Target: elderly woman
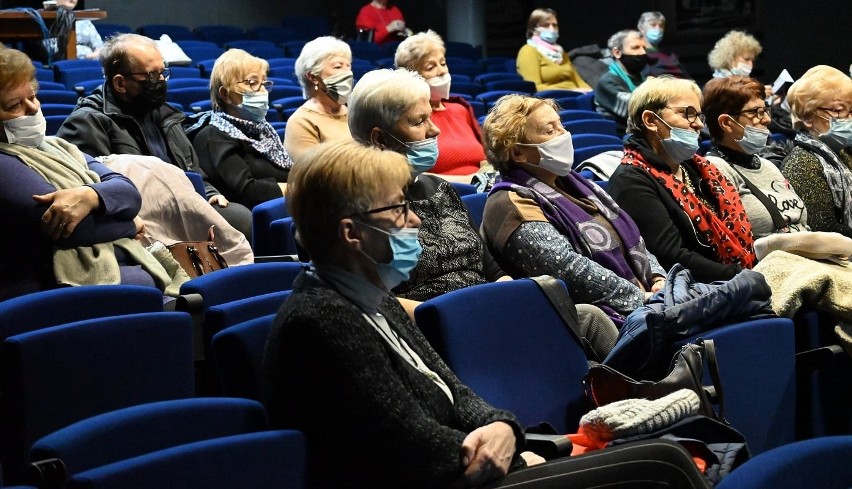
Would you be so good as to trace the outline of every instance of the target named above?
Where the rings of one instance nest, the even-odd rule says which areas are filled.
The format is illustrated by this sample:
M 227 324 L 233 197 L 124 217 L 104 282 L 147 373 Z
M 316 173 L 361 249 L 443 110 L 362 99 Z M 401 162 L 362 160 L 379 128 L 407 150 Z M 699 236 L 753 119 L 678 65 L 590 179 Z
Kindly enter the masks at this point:
M 667 74 L 680 78 L 690 78 L 677 56 L 674 52 L 661 50 L 659 46 L 664 37 L 666 20 L 664 15 L 656 10 L 642 13 L 638 21 L 637 28 L 646 41 L 646 49 L 650 63 L 642 73 L 647 76 L 655 76 Z
M 499 99 L 484 122 L 484 139 L 487 157 L 503 178 L 491 191 L 484 210 L 482 231 L 490 248 L 501 265 L 515 277 L 532 276 L 544 273 L 564 279 L 575 302 L 594 304 L 604 309 L 617 323 L 648 299 L 652 292 L 661 289 L 665 279 L 665 272 L 648 252 L 634 223 L 601 188 L 572 171 L 573 151 L 571 136 L 561 125 L 555 101 L 509 94 Z
M 713 49 L 708 53 L 708 64 L 714 70 L 713 77 L 718 78 L 732 75 L 749 76 L 752 72 L 754 61 L 762 51 L 762 47 L 755 37 L 745 32 L 733 30 L 717 41 Z
M 813 231 L 834 231 L 852 238 L 852 152 L 852 80 L 844 73 L 832 67 L 820 65 L 810 69 L 790 87 L 787 97 L 790 106 L 795 128 L 800 130 L 795 139 L 795 147 L 785 158 L 781 167 L 782 173 L 801 196 L 808 211 L 808 223 Z
M 103 45 L 103 40 L 91 20 L 83 20 L 75 21 L 76 46 L 77 56 L 78 59 L 97 59 L 100 53 L 100 49 Z M 78 0 L 57 0 L 57 7 L 73 10 L 77 6 Z
M 550 89 L 561 89 L 581 91 L 591 91 L 592 87 L 586 82 L 574 68 L 568 55 L 557 42 L 559 35 L 559 29 L 555 10 L 548 8 L 537 8 L 530 15 L 527 26 L 526 36 L 527 40 L 525 45 L 519 50 L 517 57 L 517 71 L 525 80 L 534 82 L 538 91 Z
M 395 58 L 395 66 L 418 72 L 430 86 L 430 102 L 432 109 L 432 122 L 440 129 L 442 134 L 438 141 L 439 156 L 436 164 L 430 172 L 459 181 L 470 183 L 472 174 L 478 172 L 486 157 L 482 148 L 480 128 L 471 108 L 461 97 L 450 97 L 451 78 L 445 57 L 444 42 L 438 34 L 431 30 L 410 36 L 397 47 Z
M 313 40 L 305 44 L 295 64 L 296 74 L 306 102 L 289 117 L 285 134 L 284 145 L 293 159 L 297 160 L 308 149 L 324 141 L 351 139 L 347 121 L 348 113 L 347 102 L 353 86 L 353 74 L 351 66 L 352 56 L 350 47 L 345 42 L 331 36 L 325 36 Z
M 240 203 L 251 209 L 258 204 L 282 196 L 292 162 L 275 131 L 265 118 L 269 107 L 269 91 L 273 82 L 267 80 L 268 62 L 239 49 L 229 49 L 215 61 L 210 80 L 210 93 L 213 110 L 201 116 L 195 124 L 187 129 L 202 168 L 213 185 L 220 190 L 228 200 Z
M 648 62 L 648 56 L 646 52 L 646 43 L 639 31 L 631 30 L 622 30 L 611 36 L 607 44 L 613 59 L 607 73 L 603 75 L 596 86 L 594 98 L 597 111 L 606 117 L 615 121 L 619 133 L 623 133 L 626 129 L 628 101 L 632 92 L 644 79 L 642 73 Z
M 420 257 L 418 217 L 404 196 L 410 180 L 410 168 L 404 156 L 351 142 L 339 141 L 319 145 L 293 167 L 286 200 L 302 241 L 314 263 L 295 280 L 293 293 L 280 309 L 267 341 L 263 367 L 269 416 L 275 428 L 297 428 L 308 436 L 308 485 L 316 488 L 453 487 L 505 487 L 526 488 L 611 486 L 649 478 L 667 482 L 669 487 L 707 487 L 685 450 L 670 442 L 655 439 L 546 463 L 533 453 L 523 452 L 524 434 L 513 413 L 494 408 L 458 380 L 432 348 L 389 291 L 405 277 Z
M 706 155 L 707 160 L 715 165 L 736 187 L 756 238 L 780 232 L 792 232 L 807 231 L 807 212 L 803 201 L 775 165 L 757 154 L 766 146 L 770 134 L 767 127 L 770 121 L 769 110 L 764 101 L 764 87 L 758 81 L 748 77 L 733 75 L 728 77 L 711 79 L 705 86 L 703 92 L 703 107 L 706 118 L 706 124 L 712 138 L 713 146 Z
M 360 9 L 355 21 L 356 29 L 364 31 L 372 32 L 372 42 L 379 44 L 386 44 L 404 39 L 409 32 L 407 31 L 404 17 L 400 9 L 394 5 L 389 5 L 389 0 L 373 0 Z
M 663 76 L 648 79 L 634 91 L 629 103 L 628 138 L 625 144 L 625 157 L 610 179 L 609 192 L 622 209 L 632 217 L 651 251 L 667 269 L 678 263 L 691 270 L 695 279 L 701 282 L 730 279 L 743 268 L 751 268 L 755 260 L 751 226 L 736 188 L 717 168 L 695 153 L 698 148 L 698 133 L 703 127 L 704 115 L 701 111 L 700 90 L 693 81 Z
M 36 95 L 35 67 L 26 55 L 14 49 L 2 48 L 0 52 L 0 118 L 3 128 L 0 135 L 0 207 L 7 230 L 0 237 L 0 300 L 41 290 L 67 285 L 110 284 L 132 284 L 158 286 L 162 290 L 169 280 L 165 270 L 134 238 L 143 228 L 134 220 L 141 206 L 141 195 L 127 178 L 106 168 L 64 140 L 45 136 L 46 123 Z

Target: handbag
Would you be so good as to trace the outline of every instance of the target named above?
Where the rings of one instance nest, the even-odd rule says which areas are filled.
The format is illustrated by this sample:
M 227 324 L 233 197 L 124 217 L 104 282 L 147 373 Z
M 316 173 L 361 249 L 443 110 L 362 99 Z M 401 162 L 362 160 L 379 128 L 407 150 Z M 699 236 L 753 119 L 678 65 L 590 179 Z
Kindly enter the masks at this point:
M 685 387 L 697 393 L 701 406 L 700 414 L 727 424 L 724 415 L 724 398 L 719 374 L 714 341 L 699 339 L 695 342 L 684 345 L 674 356 L 670 365 L 669 374 L 660 381 L 635 380 L 606 365 L 600 364 L 592 366 L 583 381 L 587 397 L 598 407 L 617 401 L 634 398 L 642 398 L 652 400 L 658 399 Z M 712 386 L 703 386 L 703 374 L 706 363 L 712 380 Z M 719 405 L 718 415 L 713 408 L 713 402 Z
M 195 278 L 204 274 L 226 268 L 228 268 L 228 264 L 219 252 L 214 240 L 214 226 L 211 226 L 208 232 L 208 241 L 183 241 L 167 246 L 172 255 L 191 278 Z

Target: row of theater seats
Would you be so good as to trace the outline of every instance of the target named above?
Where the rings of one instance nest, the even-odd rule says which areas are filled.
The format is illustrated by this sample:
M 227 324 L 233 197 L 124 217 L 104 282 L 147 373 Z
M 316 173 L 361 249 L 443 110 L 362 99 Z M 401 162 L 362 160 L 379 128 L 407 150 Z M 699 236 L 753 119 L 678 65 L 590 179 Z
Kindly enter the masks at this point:
M 286 299 L 296 276 L 306 265 L 298 262 L 273 262 L 229 268 L 193 279 L 182 287 L 175 312 L 164 312 L 157 290 L 130 286 L 100 286 L 59 289 L 0 302 L 0 431 L 0 458 L 9 482 L 23 484 L 28 463 L 60 457 L 71 487 L 206 487 L 256 487 L 303 487 L 305 440 L 296 432 L 270 432 L 260 403 L 262 353 L 275 312 Z M 418 326 L 458 376 L 489 402 L 514 411 L 525 426 L 547 421 L 562 432 L 575 432 L 580 415 L 589 409 L 581 382 L 587 367 L 582 347 L 566 330 L 561 318 L 536 284 L 525 279 L 479 286 L 452 292 L 422 304 L 415 312 Z M 802 324 L 776 317 L 731 325 L 703 334 L 717 343 L 727 419 L 746 436 L 753 455 L 762 454 L 736 471 L 725 487 L 764 487 L 766 480 L 778 481 L 772 487 L 849 487 L 852 437 L 824 438 L 795 443 L 800 425 L 826 413 L 802 412 L 796 376 Z M 45 462 L 32 473 L 55 478 L 57 462 Z M 829 457 L 844 463 L 826 468 Z M 840 414 L 848 416 L 848 404 Z

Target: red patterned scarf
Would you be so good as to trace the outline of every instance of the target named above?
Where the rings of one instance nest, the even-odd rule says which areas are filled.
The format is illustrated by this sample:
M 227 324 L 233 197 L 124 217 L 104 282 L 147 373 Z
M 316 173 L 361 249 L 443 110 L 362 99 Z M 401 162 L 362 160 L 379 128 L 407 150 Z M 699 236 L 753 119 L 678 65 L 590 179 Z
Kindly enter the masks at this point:
M 694 167 L 717 203 L 719 211 L 718 216 L 709 208 L 683 183 L 674 178 L 672 173 L 662 171 L 647 163 L 639 152 L 632 148 L 625 147 L 622 163 L 642 168 L 667 189 L 681 208 L 689 217 L 696 230 L 710 245 L 719 260 L 724 264 L 737 263 L 745 268 L 752 268 L 756 260 L 753 246 L 754 240 L 750 224 L 735 186 L 710 163 L 700 155 L 694 155 L 692 161 Z

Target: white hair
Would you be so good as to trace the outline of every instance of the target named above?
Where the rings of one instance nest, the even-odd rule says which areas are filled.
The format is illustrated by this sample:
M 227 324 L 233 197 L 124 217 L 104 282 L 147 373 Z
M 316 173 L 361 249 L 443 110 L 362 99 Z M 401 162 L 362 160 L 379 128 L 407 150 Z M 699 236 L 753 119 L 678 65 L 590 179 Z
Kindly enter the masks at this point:
M 333 56 L 343 56 L 351 61 L 352 57 L 351 49 L 347 43 L 332 36 L 321 36 L 305 44 L 295 64 L 295 73 L 302 89 L 304 98 L 308 99 L 310 95 L 308 89 L 309 83 L 306 77 L 307 72 L 317 76 L 321 73 L 323 63 Z
M 445 51 L 445 46 L 441 37 L 435 31 L 430 30 L 415 34 L 402 41 L 396 49 L 394 61 L 397 68 L 406 68 L 412 70 L 416 70 L 420 61 L 435 47 Z
M 356 84 L 350 96 L 348 106 L 348 124 L 353 138 L 364 144 L 369 144 L 371 130 L 375 127 L 388 131 L 392 129 L 407 110 L 417 103 L 424 100 L 428 102 L 430 95 L 430 87 L 420 75 L 413 71 L 402 69 L 380 69 L 366 73 Z

